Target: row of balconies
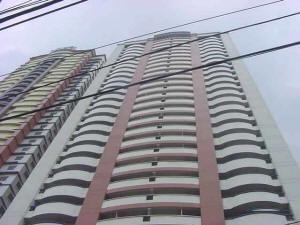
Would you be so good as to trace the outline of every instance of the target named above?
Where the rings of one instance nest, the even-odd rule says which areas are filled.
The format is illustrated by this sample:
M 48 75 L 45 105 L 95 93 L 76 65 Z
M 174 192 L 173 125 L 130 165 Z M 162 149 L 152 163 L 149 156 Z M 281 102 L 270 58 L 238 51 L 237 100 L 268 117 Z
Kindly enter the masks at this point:
M 4 214 L 5 210 L 9 205 L 32 171 L 55 136 L 72 110 L 75 105 L 75 103 L 68 104 L 53 108 L 46 111 L 46 112 L 33 129 L 26 137 L 21 144 L 3 166 L 0 170 L 0 178 L 1 182 L 0 186 L 1 192 L 1 210 Z M 57 103 L 83 95 L 91 78 L 88 76 L 81 76 L 80 79 L 74 79 L 55 102 Z

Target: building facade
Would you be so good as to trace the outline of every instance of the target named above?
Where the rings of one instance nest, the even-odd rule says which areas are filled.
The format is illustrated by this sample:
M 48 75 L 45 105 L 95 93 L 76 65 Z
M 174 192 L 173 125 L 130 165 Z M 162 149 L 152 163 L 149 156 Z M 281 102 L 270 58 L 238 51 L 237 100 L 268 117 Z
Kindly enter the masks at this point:
M 299 170 L 245 67 L 241 61 L 234 61 L 178 74 L 174 76 L 118 90 L 78 102 L 58 133 L 1 219 L 0 224 L 66 224 L 87 225 L 148 224 L 239 225 L 268 224 L 281 225 L 300 219 L 300 175 Z M 117 87 L 168 73 L 175 72 L 239 55 L 228 35 L 211 34 L 192 34 L 188 32 L 174 32 L 154 36 L 150 39 L 125 43 L 117 46 L 106 65 L 110 65 L 101 70 L 83 95 L 88 95 L 98 91 Z M 202 39 L 166 50 L 148 54 L 162 48 L 190 41 L 197 38 Z
M 51 104 L 56 104 L 72 98 L 81 96 L 92 81 L 96 75 L 96 72 L 90 73 L 88 71 L 101 65 L 105 62 L 105 56 L 96 56 L 95 52 L 90 50 L 86 51 L 76 50 L 72 48 L 66 48 L 58 49 L 46 55 L 31 58 L 28 62 L 20 67 L 0 82 L 0 118 L 15 115 L 47 106 Z M 77 103 L 71 103 L 62 106 L 9 120 L 0 122 L 0 215 L 2 216 L 27 179 L 62 126 Z M 76 77 L 66 79 L 72 76 Z

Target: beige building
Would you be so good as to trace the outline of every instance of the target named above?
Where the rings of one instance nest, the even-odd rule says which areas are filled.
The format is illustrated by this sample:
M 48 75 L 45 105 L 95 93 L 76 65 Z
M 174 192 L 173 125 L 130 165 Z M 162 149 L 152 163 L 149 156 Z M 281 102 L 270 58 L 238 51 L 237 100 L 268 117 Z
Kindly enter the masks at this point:
M 100 66 L 105 62 L 105 56 L 96 56 L 95 52 L 91 50 L 83 51 L 70 47 L 55 50 L 48 54 L 31 58 L 28 62 L 21 66 L 0 82 L 0 119 L 10 116 L 16 115 L 45 107 L 51 104 L 57 104 L 69 99 L 82 96 L 88 86 L 96 76 L 95 72 L 87 73 L 87 71 Z M 68 104 L 44 111 L 37 112 L 12 119 L 0 122 L 0 216 L 2 216 L 22 187 L 26 182 L 28 177 L 35 168 L 41 158 L 46 151 L 73 109 L 77 103 Z

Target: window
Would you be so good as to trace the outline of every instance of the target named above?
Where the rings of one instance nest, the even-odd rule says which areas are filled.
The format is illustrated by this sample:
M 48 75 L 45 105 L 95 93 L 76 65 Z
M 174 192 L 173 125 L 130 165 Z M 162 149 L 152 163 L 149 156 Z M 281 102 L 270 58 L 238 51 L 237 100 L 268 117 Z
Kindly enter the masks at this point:
M 164 107 L 161 107 L 160 110 L 164 110 Z
M 157 125 L 158 130 L 159 129 L 162 128 L 162 125 Z
M 8 166 L 7 170 L 13 170 L 18 166 L 13 166 L 15 165 L 11 166 Z
M 157 179 L 155 177 L 149 177 L 149 182 L 153 182 Z
M 153 195 L 147 195 L 146 198 L 146 200 L 153 200 Z
M 165 102 L 165 99 L 161 99 L 161 102 Z
M 39 135 L 43 133 L 41 132 L 35 132 L 35 135 Z
M 151 162 L 152 167 L 153 166 L 157 166 L 158 164 L 158 162 Z
M 160 140 L 162 138 L 160 136 L 156 136 L 155 138 L 156 140 Z
M 19 188 L 17 189 L 21 189 L 22 186 L 20 182 L 19 182 L 15 185 Z
M 2 216 L 3 215 L 5 211 L 4 207 L 1 207 L 0 210 L 0 216 Z
M 26 179 L 29 175 L 28 171 L 25 171 L 24 174 L 24 176 Z
M 143 216 L 143 222 L 149 222 L 150 220 L 150 216 Z
M 158 148 L 154 148 L 153 152 L 159 152 L 159 149 Z
M 286 219 L 289 221 L 293 221 L 294 219 L 293 215 L 286 215 Z
M 282 189 L 278 194 L 280 197 L 284 197 L 285 195 Z
M 2 176 L 1 178 L 0 176 L 0 181 L 4 181 L 9 177 L 7 176 Z
M 166 95 L 165 91 L 164 93 L 163 91 L 162 95 Z
M 18 156 L 14 159 L 16 160 L 20 160 L 24 157 L 22 156 Z
M 27 151 L 31 148 L 28 147 L 25 147 L 21 150 L 23 151 Z
M 9 194 L 8 197 L 9 201 L 11 202 L 14 198 L 12 194 Z
M 165 85 L 162 87 L 165 89 L 168 87 Z
M 32 140 L 29 140 L 29 143 L 33 143 L 37 140 L 30 139 Z
M 163 119 L 163 115 L 159 115 L 158 119 L 159 117 L 159 119 Z

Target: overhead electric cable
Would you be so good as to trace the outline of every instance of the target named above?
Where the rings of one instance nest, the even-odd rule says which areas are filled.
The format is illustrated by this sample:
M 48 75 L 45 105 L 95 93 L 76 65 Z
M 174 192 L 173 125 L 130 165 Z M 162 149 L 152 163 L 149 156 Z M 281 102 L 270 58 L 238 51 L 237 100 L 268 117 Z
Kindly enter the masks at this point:
M 55 4 L 64 1 L 62 0 L 53 0 L 51 1 L 47 1 L 46 3 L 42 4 L 39 5 L 16 13 L 2 18 L 0 18 L 0 24 L 8 21 L 17 17 L 22 16 L 29 13 L 45 8 Z
M 15 8 L 26 4 L 32 1 L 33 0 L 29 0 L 24 2 L 23 2 L 16 5 L 14 5 L 5 9 L 1 10 L 0 13 L 1 15 L 2 13 Z
M 39 0 L 32 2 L 31 2 L 32 0 L 25 2 L 22 4 L 22 3 L 6 9 L 1 11 L 0 10 L 0 15 L 8 13 L 14 11 L 24 8 L 34 5 L 40 4 L 46 2 L 50 0 Z M 28 2 L 30 3 L 27 3 Z
M 17 95 L 26 93 L 43 87 L 69 79 L 77 76 L 84 75 L 88 73 L 100 70 L 104 68 L 117 65 L 126 62 L 140 58 L 144 57 L 145 56 L 150 55 L 171 49 L 177 47 L 197 41 L 202 40 L 209 39 L 207 38 L 218 36 L 224 34 L 233 32 L 264 24 L 272 22 L 290 17 L 295 16 L 300 14 L 300 12 L 296 12 L 298 13 L 289 14 L 284 16 L 278 17 L 272 19 L 259 22 L 235 28 L 229 30 L 214 34 L 203 37 L 201 37 L 187 41 L 177 44 L 166 47 L 160 48 L 156 50 L 145 53 L 141 55 L 132 57 L 127 59 L 112 63 L 86 72 L 82 72 L 72 76 L 69 76 L 65 78 L 55 81 L 50 82 L 43 85 L 36 86 L 22 92 L 19 92 Z
M 276 1 L 275 1 L 250 7 L 238 10 L 225 13 L 214 16 L 209 17 L 197 20 L 182 24 L 166 28 L 155 31 L 154 31 L 140 35 L 139 35 L 129 38 L 117 41 L 106 44 L 90 49 L 91 50 L 95 50 L 121 43 L 139 38 L 144 37 L 162 32 L 163 32 L 177 28 L 183 27 L 189 25 L 214 19 L 230 15 L 246 11 L 254 9 L 271 5 L 276 4 L 280 2 L 283 2 L 283 0 L 278 0 Z M 64 57 L 65 58 L 72 57 L 70 56 L 76 55 L 81 53 L 74 53 L 74 54 Z M 17 70 L 18 71 L 22 71 L 31 68 L 35 67 L 36 66 L 32 66 L 30 67 L 25 68 L 27 69 Z M 9 75 L 11 73 L 8 73 L 0 75 L 0 77 Z M 1 27 L 0 30 L 1 32 Z
M 283 49 L 292 47 L 298 45 L 300 45 L 300 41 L 299 41 L 287 44 L 278 46 L 271 48 L 258 51 L 242 55 L 221 60 L 194 67 L 171 73 L 168 73 L 163 75 L 159 75 L 152 78 L 144 79 L 138 82 L 136 82 L 109 89 L 109 90 L 100 91 L 92 94 L 76 98 L 69 100 L 63 102 L 38 109 L 33 110 L 11 116 L 7 116 L 0 119 L 0 123 L 1 122 L 20 117 L 41 111 L 56 107 L 69 103 L 75 102 L 96 96 L 97 96 L 113 92 L 117 90 L 123 89 L 127 89 L 132 86 L 143 84 L 154 81 L 184 73 L 199 69 L 200 69 L 217 65 L 237 60 L 256 56 L 276 51 Z
M 286 225 L 290 225 L 298 223 L 300 223 L 300 221 L 297 221 L 293 222 L 285 224 Z
M 4 27 L 0 28 L 0 31 L 5 30 L 11 27 L 13 27 L 20 24 L 30 21 L 43 16 L 54 13 L 55 12 L 68 8 L 81 3 L 88 1 L 89 0 L 81 0 L 76 2 L 60 7 L 55 9 L 32 17 L 21 21 Z

